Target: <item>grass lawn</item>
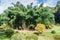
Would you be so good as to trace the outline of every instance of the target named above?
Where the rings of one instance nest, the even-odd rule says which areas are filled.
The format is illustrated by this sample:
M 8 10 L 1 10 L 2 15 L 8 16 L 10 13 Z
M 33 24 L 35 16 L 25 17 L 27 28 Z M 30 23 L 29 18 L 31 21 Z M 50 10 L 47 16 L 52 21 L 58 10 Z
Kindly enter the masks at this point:
M 47 35 L 45 36 L 41 37 L 43 36 L 40 36 L 40 39 L 42 37 L 42 39 L 43 40 L 60 40 L 60 26 L 56 26 L 54 27 L 48 31 L 43 32 L 44 35 Z M 54 34 L 52 34 L 51 31 L 54 30 L 57 32 Z M 58 38 L 53 39 L 53 35 L 54 36 L 57 35 L 59 36 L 55 36 Z M 48 39 L 46 39 L 46 38 L 47 38 Z
M 46 32 L 42 33 L 46 35 L 44 36 L 38 36 L 38 40 L 54 40 L 52 36 L 54 34 L 52 34 L 49 32 Z M 9 40 L 11 39 L 5 36 L 7 35 L 0 35 L 0 40 Z M 54 35 L 55 35 L 60 33 L 60 32 L 55 34 Z M 49 35 L 50 35 L 50 36 L 49 37 Z
M 0 40 L 9 40 L 11 39 L 5 36 L 7 35 L 2 34 L 0 34 Z
M 54 34 L 55 35 L 60 35 L 60 26 L 55 25 L 52 29 L 49 29 L 46 31 L 42 33 L 48 35 L 53 35 L 51 32 L 53 30 L 57 32 Z
M 46 36 L 41 36 L 43 35 L 38 36 L 38 40 L 54 40 L 52 36 L 55 35 L 60 35 L 60 27 L 54 27 L 48 31 L 42 32 L 44 33 L 42 34 Z M 5 36 L 7 35 L 2 34 L 0 34 L 0 40 L 9 40 L 11 39 Z M 54 30 L 57 32 L 54 34 L 52 34 L 51 31 Z M 29 32 L 27 33 L 31 33 L 33 32 Z M 60 40 L 59 38 L 58 40 Z M 25 32 L 24 31 L 24 33 L 25 33 Z

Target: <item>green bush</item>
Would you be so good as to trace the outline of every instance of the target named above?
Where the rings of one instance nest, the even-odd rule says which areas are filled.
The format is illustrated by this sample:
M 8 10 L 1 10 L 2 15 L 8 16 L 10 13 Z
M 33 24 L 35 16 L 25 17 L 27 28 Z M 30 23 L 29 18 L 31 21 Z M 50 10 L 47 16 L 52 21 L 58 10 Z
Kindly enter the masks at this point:
M 5 30 L 0 28 L 0 32 L 4 32 Z
M 34 34 L 39 35 L 41 33 L 37 32 L 34 32 Z
M 36 25 L 30 24 L 29 27 L 29 29 L 34 30 L 35 26 Z
M 16 33 L 18 34 L 14 34 L 11 38 L 11 40 L 38 40 L 38 39 L 37 35 L 26 33 Z
M 30 34 L 26 36 L 26 40 L 38 40 L 38 39 L 37 35 L 31 34 Z
M 14 34 L 11 38 L 11 40 L 24 40 L 24 38 L 25 36 L 20 33 L 18 33 Z
M 4 23 L 4 24 L 1 25 L 0 28 L 1 29 L 5 30 L 12 27 L 10 27 L 10 26 Z
M 52 30 L 51 33 L 54 34 L 57 32 L 54 30 Z
M 7 37 L 11 37 L 14 33 L 15 32 L 11 29 L 7 29 L 5 30 L 5 34 Z

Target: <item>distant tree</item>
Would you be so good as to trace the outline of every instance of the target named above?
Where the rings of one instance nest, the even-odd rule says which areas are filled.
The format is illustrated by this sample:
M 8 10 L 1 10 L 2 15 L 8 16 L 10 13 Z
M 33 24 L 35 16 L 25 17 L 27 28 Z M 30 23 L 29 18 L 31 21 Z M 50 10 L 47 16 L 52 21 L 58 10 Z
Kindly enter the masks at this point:
M 56 9 L 57 7 L 57 12 L 55 14 L 55 22 L 60 24 L 60 1 L 58 1 L 57 4 Z

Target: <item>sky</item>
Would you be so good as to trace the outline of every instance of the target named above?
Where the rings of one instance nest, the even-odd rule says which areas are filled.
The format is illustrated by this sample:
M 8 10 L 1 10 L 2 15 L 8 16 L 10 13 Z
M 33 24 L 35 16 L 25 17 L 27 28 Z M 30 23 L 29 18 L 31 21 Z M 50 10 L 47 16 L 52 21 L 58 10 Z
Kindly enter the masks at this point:
M 18 1 L 24 5 L 25 6 L 26 6 L 33 2 L 33 6 L 37 5 L 38 7 L 43 1 L 44 3 L 44 5 L 42 6 L 47 7 L 45 6 L 55 7 L 57 3 L 58 0 L 0 0 L 0 13 L 4 13 L 2 12 L 10 6 L 14 6 L 10 3 L 16 3 Z

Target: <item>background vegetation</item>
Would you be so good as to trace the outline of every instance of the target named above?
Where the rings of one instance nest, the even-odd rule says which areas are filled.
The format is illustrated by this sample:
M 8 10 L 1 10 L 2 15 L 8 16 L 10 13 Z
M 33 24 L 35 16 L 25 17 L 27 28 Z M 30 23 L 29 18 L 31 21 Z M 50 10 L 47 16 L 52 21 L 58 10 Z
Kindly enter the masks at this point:
M 56 7 L 50 7 L 46 6 L 48 7 L 43 7 L 43 4 L 45 3 L 41 3 L 41 5 L 39 7 L 35 6 L 34 7 L 32 6 L 33 4 L 32 2 L 29 6 L 28 4 L 27 7 L 26 7 L 19 2 L 15 3 L 17 4 L 11 3 L 14 5 L 12 6 L 7 8 L 4 12 L 0 14 L 0 39 L 3 40 L 49 40 L 47 39 L 51 40 L 55 40 L 53 39 L 58 40 L 60 40 L 60 25 L 56 26 L 58 25 L 54 25 L 56 24 L 60 24 L 60 1 L 58 1 Z M 27 31 L 31 30 L 35 30 L 33 31 L 37 30 L 39 32 L 27 32 L 27 33 L 23 31 L 23 32 L 20 33 L 20 30 L 29 30 Z M 17 29 L 18 29 L 18 31 L 14 31 Z M 42 34 L 42 32 L 43 32 L 43 33 Z M 30 35 L 30 33 L 31 33 L 31 34 Z M 58 34 L 58 35 L 57 36 L 57 34 Z
M 59 19 L 60 13 L 60 6 L 58 5 L 60 1 L 58 2 L 56 7 L 50 7 L 46 6 L 48 7 L 43 7 L 43 2 L 39 7 L 35 6 L 34 7 L 32 6 L 33 4 L 32 2 L 29 6 L 28 4 L 27 7 L 23 6 L 20 2 L 15 3 L 17 4 L 11 3 L 14 5 L 10 7 L 9 7 L 5 10 L 3 14 L 0 14 L 0 25 L 1 27 L 3 23 L 4 25 L 4 23 L 16 29 L 16 28 L 21 29 L 34 29 L 37 24 L 39 23 L 44 24 L 48 29 L 50 25 L 51 26 L 53 25 L 51 24 L 60 23 L 60 17 Z

